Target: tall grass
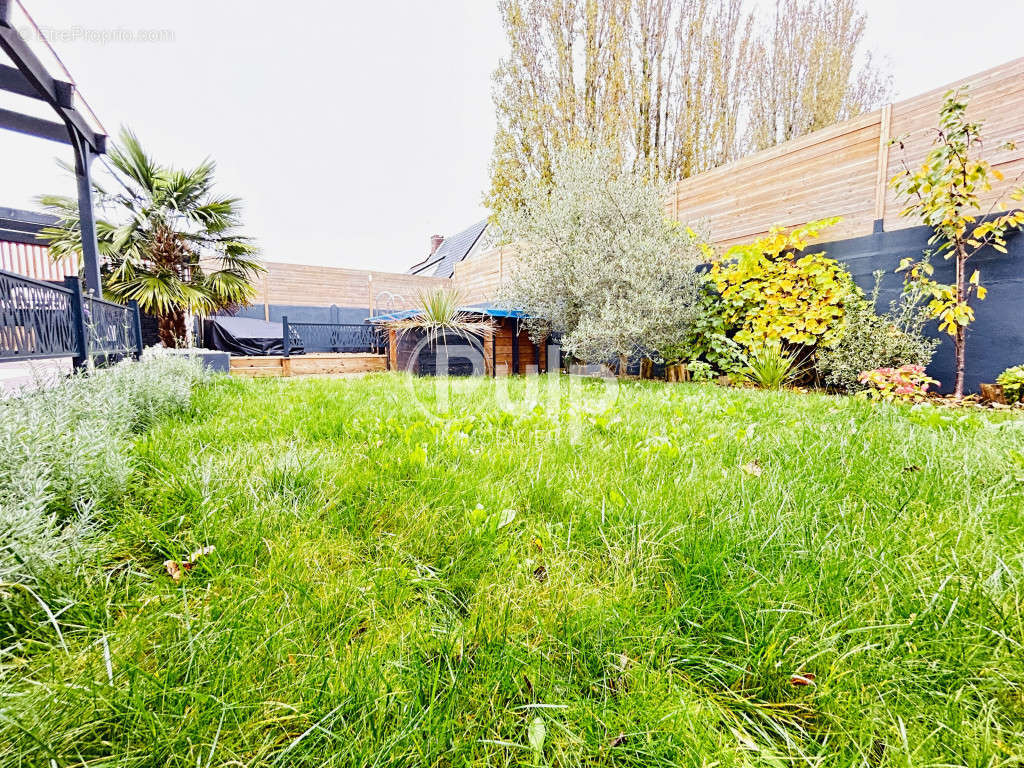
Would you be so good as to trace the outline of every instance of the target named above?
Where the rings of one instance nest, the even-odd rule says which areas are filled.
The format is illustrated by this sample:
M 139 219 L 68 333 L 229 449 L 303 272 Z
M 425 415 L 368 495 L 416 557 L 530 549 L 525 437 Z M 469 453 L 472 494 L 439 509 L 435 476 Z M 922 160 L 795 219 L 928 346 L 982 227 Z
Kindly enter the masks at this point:
M 1024 519 L 1024 433 L 1020 419 L 898 407 L 828 397 L 640 382 L 623 384 L 615 405 L 602 413 L 511 382 L 512 411 L 495 408 L 502 381 L 457 381 L 448 418 L 432 420 L 415 403 L 433 404 L 435 382 L 380 375 L 356 381 L 219 380 L 188 417 L 159 421 L 136 446 L 141 478 L 116 516 L 108 558 L 74 585 L 77 600 L 56 618 L 67 650 L 40 611 L 34 645 L 5 654 L 0 682 L 0 765 L 419 766 L 465 765 L 826 766 L 1017 765 L 1024 754 Z M 161 565 L 206 545 L 216 547 L 176 584 Z

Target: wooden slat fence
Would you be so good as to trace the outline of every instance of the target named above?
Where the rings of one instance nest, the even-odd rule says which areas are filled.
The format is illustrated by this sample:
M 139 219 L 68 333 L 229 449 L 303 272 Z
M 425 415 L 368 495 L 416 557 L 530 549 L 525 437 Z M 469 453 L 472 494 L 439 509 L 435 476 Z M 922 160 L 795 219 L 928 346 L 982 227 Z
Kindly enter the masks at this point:
M 918 165 L 929 150 L 941 102 L 947 89 L 969 84 L 972 116 L 985 121 L 985 132 L 994 148 L 1005 139 L 1018 140 L 1018 150 L 992 152 L 989 157 L 1009 179 L 1024 172 L 1024 57 L 1001 66 L 758 153 L 675 184 L 666 202 L 666 210 L 679 220 L 691 224 L 704 223 L 712 242 L 721 247 L 751 240 L 767 232 L 772 225 L 796 226 L 819 218 L 842 216 L 843 222 L 824 234 L 829 241 L 870 234 L 880 219 L 888 231 L 918 224 L 898 216 L 900 207 L 886 183 L 899 169 L 900 151 L 889 146 L 890 137 L 906 135 L 908 163 Z M 509 249 L 495 248 L 456 265 L 453 280 L 386 272 L 267 262 L 268 273 L 261 282 L 256 303 L 269 319 L 271 305 L 321 307 L 369 307 L 378 311 L 416 308 L 420 291 L 434 287 L 456 287 L 468 304 L 493 300 L 502 278 L 509 273 L 515 258 Z
M 418 306 L 418 297 L 421 291 L 434 287 L 450 286 L 447 279 L 357 269 L 326 267 L 275 262 L 266 262 L 267 273 L 260 282 L 255 305 L 263 305 L 269 318 L 269 305 L 324 307 L 335 305 L 341 307 L 365 307 L 380 311 L 408 309 Z
M 0 240 L 0 270 L 22 275 L 33 279 L 60 282 L 67 276 L 78 275 L 78 258 L 68 256 L 56 261 L 51 257 L 46 246 Z
M 989 139 L 988 158 L 1009 180 L 1024 173 L 1024 57 L 1001 66 L 758 153 L 675 184 L 665 207 L 675 218 L 691 224 L 703 222 L 713 243 L 721 247 L 748 241 L 767 232 L 772 225 L 796 226 L 820 218 L 841 215 L 844 221 L 825 235 L 830 241 L 872 233 L 876 220 L 882 220 L 885 230 L 901 229 L 921 223 L 898 216 L 901 206 L 886 183 L 901 167 L 901 155 L 912 168 L 918 167 L 931 147 L 942 101 L 948 89 L 969 85 L 970 117 L 984 121 L 984 133 Z M 890 146 L 890 137 L 904 137 L 906 152 Z M 1006 140 L 1015 140 L 1019 147 L 1011 151 L 997 149 Z

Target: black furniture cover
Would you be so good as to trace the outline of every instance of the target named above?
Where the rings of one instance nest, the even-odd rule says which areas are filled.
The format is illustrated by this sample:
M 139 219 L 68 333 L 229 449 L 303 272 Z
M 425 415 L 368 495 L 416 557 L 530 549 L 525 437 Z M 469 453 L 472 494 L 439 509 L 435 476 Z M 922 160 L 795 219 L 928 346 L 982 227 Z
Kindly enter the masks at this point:
M 222 351 L 226 351 L 234 355 L 253 356 L 283 355 L 282 324 L 249 318 L 222 316 L 215 316 L 204 319 L 204 341 L 207 348 Z M 290 352 L 296 354 L 304 353 L 302 346 L 293 339 Z

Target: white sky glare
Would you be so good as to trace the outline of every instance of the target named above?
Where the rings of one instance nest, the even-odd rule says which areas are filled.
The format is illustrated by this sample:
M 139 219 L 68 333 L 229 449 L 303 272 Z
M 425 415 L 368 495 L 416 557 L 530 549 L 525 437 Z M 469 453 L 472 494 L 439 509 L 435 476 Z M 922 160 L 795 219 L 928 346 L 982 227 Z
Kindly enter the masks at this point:
M 486 186 L 494 120 L 490 76 L 506 48 L 494 0 L 395 0 L 277 3 L 183 0 L 168 4 L 133 0 L 21 0 L 40 26 L 55 33 L 54 46 L 109 132 L 129 125 L 159 161 L 185 166 L 209 157 L 218 163 L 218 190 L 243 198 L 246 231 L 257 238 L 267 260 L 402 271 L 425 255 L 431 233 L 452 234 L 486 215 L 480 203 Z M 1024 55 L 1024 0 L 973 0 L 966 23 L 948 21 L 962 14 L 962 3 L 949 0 L 861 0 L 868 15 L 868 46 L 891 65 L 897 98 L 909 96 Z M 73 182 L 54 164 L 54 156 L 70 158 L 70 149 L 40 140 L 0 131 L 0 206 L 35 209 L 34 196 L 46 192 L 73 193 Z M 167 30 L 163 40 L 145 42 L 122 39 L 139 30 Z

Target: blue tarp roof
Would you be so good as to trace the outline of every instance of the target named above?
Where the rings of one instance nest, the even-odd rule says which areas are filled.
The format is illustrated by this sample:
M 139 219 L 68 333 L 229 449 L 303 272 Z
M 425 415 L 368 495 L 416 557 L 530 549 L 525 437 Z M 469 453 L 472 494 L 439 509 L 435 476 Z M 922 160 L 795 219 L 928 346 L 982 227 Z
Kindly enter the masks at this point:
M 509 318 L 524 319 L 530 316 L 520 310 L 508 310 L 485 305 L 459 307 L 459 311 L 469 314 L 476 314 L 499 318 Z M 386 323 L 410 318 L 421 314 L 423 310 L 415 309 L 391 312 L 367 318 L 365 322 L 376 323 Z

